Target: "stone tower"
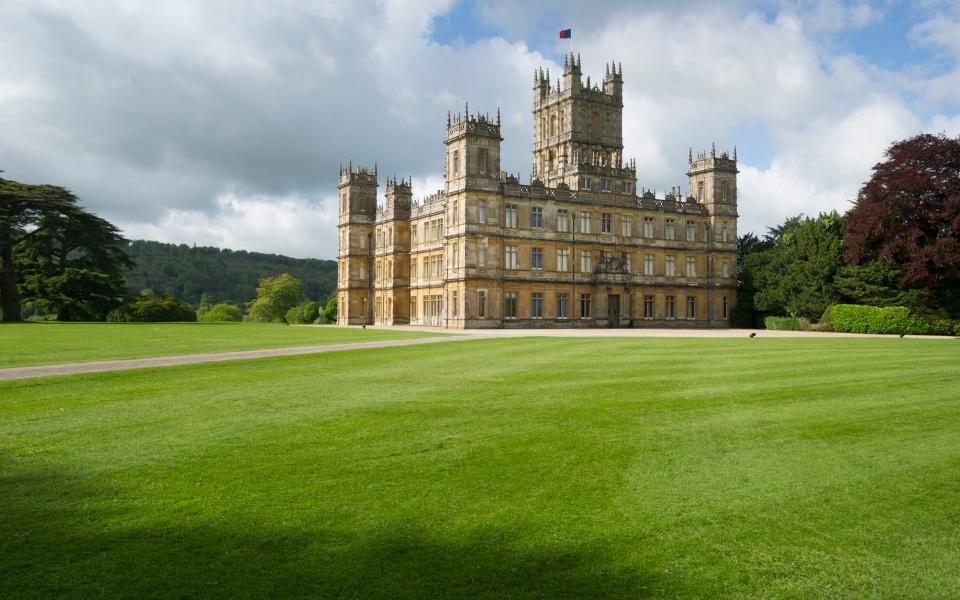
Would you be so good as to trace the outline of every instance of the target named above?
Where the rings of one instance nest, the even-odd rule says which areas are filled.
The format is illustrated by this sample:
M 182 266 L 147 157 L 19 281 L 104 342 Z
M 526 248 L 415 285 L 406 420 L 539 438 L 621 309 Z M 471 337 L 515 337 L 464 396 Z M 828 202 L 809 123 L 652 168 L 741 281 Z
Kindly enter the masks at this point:
M 563 83 L 558 79 L 555 88 L 550 81 L 549 71 L 538 70 L 534 75 L 533 102 L 533 177 L 551 188 L 562 182 L 571 188 L 632 194 L 635 189 L 636 174 L 633 162 L 625 164 L 623 159 L 622 122 L 623 96 L 622 68 L 613 62 L 606 65 L 602 87 L 588 78 L 583 83 L 580 58 L 572 53 L 564 57 Z
M 372 323 L 372 296 L 373 289 L 372 258 L 375 247 L 374 230 L 377 209 L 376 198 L 378 184 L 376 166 L 372 171 L 362 167 L 354 169 L 351 162 L 347 168 L 340 167 L 339 182 L 339 214 L 338 229 L 339 237 L 338 270 L 338 325 L 359 325 Z
M 495 122 L 485 115 L 471 114 L 466 104 L 464 114 L 453 117 L 448 114 L 445 144 L 447 148 L 446 167 L 446 192 L 450 194 L 470 188 L 494 191 L 498 190 L 500 175 L 500 144 L 502 140 L 500 133 L 500 114 L 498 108 Z
M 709 224 L 712 235 L 708 241 L 712 243 L 729 244 L 736 245 L 737 193 L 737 156 L 735 147 L 732 157 L 725 151 L 718 156 L 712 143 L 710 153 L 703 152 L 694 157 L 691 149 L 688 155 L 688 166 L 689 196 L 705 206 L 710 216 Z
M 411 181 L 398 180 L 394 178 L 387 181 L 384 209 L 378 211 L 376 223 L 374 302 L 375 323 L 387 325 L 408 324 L 410 312 L 409 306 L 410 260 L 410 219 L 412 196 Z

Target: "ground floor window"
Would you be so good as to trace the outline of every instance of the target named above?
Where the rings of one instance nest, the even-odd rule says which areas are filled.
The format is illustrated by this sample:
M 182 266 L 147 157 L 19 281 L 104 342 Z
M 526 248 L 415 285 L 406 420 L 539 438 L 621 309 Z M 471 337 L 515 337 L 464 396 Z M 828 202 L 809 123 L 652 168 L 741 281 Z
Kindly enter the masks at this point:
M 687 319 L 696 319 L 696 298 L 693 296 L 687 296 L 687 313 L 686 315 Z
M 458 291 L 454 291 L 451 293 L 451 297 L 452 313 L 453 317 L 459 317 L 459 312 L 458 307 L 459 309 L 458 296 Z
M 562 292 L 557 294 L 556 299 L 557 304 L 556 315 L 558 319 L 569 319 L 568 310 L 568 292 Z
M 654 296 L 650 295 L 644 296 L 644 319 L 652 319 L 654 316 Z
M 532 317 L 538 319 L 543 317 L 543 292 L 532 292 L 531 299 Z
M 666 296 L 666 313 L 665 317 L 668 319 L 675 319 L 675 296 Z
M 722 299 L 722 317 L 724 320 L 728 319 L 728 297 L 724 296 Z
M 516 319 L 517 315 L 517 294 L 514 292 L 505 292 L 504 311 L 504 315 L 506 319 Z
M 591 294 L 581 294 L 580 301 L 580 319 L 587 319 L 591 318 Z
M 478 290 L 478 317 L 482 319 L 486 317 L 486 290 Z

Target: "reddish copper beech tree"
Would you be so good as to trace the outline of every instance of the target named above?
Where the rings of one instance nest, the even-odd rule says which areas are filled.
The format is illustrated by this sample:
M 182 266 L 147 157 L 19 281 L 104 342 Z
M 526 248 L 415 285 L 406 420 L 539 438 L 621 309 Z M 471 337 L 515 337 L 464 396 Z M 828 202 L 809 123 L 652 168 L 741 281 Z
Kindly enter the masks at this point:
M 946 288 L 954 288 L 960 278 L 960 137 L 953 139 L 942 135 L 923 134 L 894 144 L 885 152 L 887 160 L 874 166 L 872 178 L 862 187 L 856 206 L 847 214 L 847 224 L 844 239 L 846 262 L 856 264 L 871 260 L 892 260 L 902 267 L 897 286 L 901 289 L 921 287 L 928 292 L 948 292 Z

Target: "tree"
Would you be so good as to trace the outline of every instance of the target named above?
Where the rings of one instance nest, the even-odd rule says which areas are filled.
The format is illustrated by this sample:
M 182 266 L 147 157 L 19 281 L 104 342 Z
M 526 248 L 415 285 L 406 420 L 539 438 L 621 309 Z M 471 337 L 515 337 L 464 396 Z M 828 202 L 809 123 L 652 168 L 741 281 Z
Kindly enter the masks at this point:
M 848 223 L 844 240 L 846 261 L 854 266 L 868 261 L 891 260 L 900 267 L 896 285 L 901 290 L 917 287 L 944 302 L 958 303 L 957 292 L 960 287 L 960 137 L 955 139 L 940 135 L 923 134 L 892 144 L 885 154 L 887 160 L 874 166 L 871 178 L 862 187 L 854 208 L 847 215 Z
M 102 318 L 110 308 L 119 304 L 124 292 L 122 269 L 131 263 L 124 249 L 126 242 L 113 225 L 78 206 L 76 197 L 67 189 L 48 185 L 28 185 L 0 178 L 0 301 L 3 311 L 2 321 L 18 321 L 22 319 L 21 302 L 28 301 L 58 313 L 58 318 L 65 320 Z
M 261 279 L 257 291 L 257 298 L 250 303 L 248 314 L 250 320 L 264 322 L 283 322 L 287 311 L 299 304 L 302 286 L 300 281 L 286 272 L 275 277 L 265 277 Z
M 770 230 L 766 240 L 774 246 L 769 250 L 747 256 L 746 261 L 753 275 L 756 292 L 754 298 L 756 308 L 767 313 L 782 314 L 814 320 L 820 317 L 827 307 L 840 301 L 833 279 L 842 266 L 842 238 L 844 226 L 844 219 L 835 212 L 820 215 L 816 219 L 797 217 L 789 219 L 781 226 Z

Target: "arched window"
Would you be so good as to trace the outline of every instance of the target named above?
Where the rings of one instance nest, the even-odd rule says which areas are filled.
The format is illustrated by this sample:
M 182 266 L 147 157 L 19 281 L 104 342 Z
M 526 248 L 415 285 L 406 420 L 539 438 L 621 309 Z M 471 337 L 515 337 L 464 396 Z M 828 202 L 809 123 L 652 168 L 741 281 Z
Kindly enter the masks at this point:
M 557 116 L 553 114 L 550 118 L 550 136 L 552 137 L 557 135 Z

